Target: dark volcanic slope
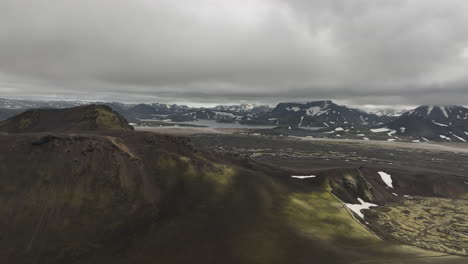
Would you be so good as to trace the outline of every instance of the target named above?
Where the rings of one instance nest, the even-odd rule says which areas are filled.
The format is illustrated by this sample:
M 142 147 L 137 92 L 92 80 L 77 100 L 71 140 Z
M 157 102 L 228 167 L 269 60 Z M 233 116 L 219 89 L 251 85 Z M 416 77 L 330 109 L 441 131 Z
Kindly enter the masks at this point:
M 291 172 L 259 164 L 245 158 L 198 150 L 186 139 L 140 132 L 107 131 L 80 135 L 49 133 L 32 133 L 0 135 L 0 263 L 166 263 L 274 263 L 381 263 L 382 258 L 388 263 L 429 263 L 428 259 L 420 256 L 421 252 L 406 251 L 381 241 L 354 220 L 341 202 L 331 195 L 328 181 L 322 176 L 309 180 L 291 179 Z M 449 263 L 463 263 L 464 259 L 450 259 Z M 332 177 L 339 177 L 343 173 L 335 172 Z
M 243 160 L 219 156 L 215 157 L 195 150 L 187 140 L 168 136 L 158 136 L 148 133 L 127 132 L 122 134 L 116 133 L 109 135 L 91 135 L 25 134 L 0 136 L 0 263 L 287 263 L 300 263 L 289 258 L 300 255 L 299 259 L 327 259 L 327 263 L 343 263 L 343 256 L 335 255 L 333 247 L 321 246 L 298 235 L 286 223 L 287 218 L 280 215 L 291 191 L 288 183 L 276 179 L 280 172 L 257 167 Z M 361 228 L 350 222 L 344 224 L 350 229 Z
M 110 107 L 103 105 L 88 105 L 62 109 L 33 109 L 8 119 L 0 123 L 0 131 L 12 133 L 37 132 L 51 131 L 58 132 L 92 131 L 95 130 L 134 130 L 121 115 L 114 111 Z

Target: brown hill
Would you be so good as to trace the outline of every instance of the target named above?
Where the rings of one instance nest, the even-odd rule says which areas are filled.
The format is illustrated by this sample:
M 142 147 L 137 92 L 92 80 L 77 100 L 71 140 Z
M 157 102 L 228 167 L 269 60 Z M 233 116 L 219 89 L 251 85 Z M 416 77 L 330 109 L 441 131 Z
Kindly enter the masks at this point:
M 134 130 L 123 117 L 109 107 L 104 105 L 88 105 L 70 108 L 60 109 L 33 109 L 12 117 L 4 121 L 0 122 L 0 131 L 11 133 L 40 132 L 48 131 L 51 132 L 73 132 L 84 131 L 107 130 Z

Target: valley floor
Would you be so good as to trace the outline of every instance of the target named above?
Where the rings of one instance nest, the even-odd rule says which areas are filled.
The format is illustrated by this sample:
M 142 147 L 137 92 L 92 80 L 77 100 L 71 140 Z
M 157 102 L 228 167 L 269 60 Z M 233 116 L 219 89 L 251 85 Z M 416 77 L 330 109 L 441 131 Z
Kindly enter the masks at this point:
M 428 143 L 420 142 L 422 143 L 402 142 L 391 142 L 383 140 L 370 140 L 348 139 L 320 138 L 290 136 L 286 138 L 308 141 L 336 142 L 339 143 L 350 143 L 372 145 L 394 148 L 403 148 L 439 151 L 444 151 L 458 153 L 468 153 L 468 144 L 462 143 L 444 143 L 438 142 Z M 172 127 L 136 127 L 136 131 L 146 131 L 164 134 L 179 135 L 188 136 L 186 135 L 205 134 L 242 134 L 248 130 L 244 129 L 228 128 L 200 127 Z M 284 138 L 286 137 L 276 137 L 279 138 Z M 252 136 L 258 136 L 257 134 Z

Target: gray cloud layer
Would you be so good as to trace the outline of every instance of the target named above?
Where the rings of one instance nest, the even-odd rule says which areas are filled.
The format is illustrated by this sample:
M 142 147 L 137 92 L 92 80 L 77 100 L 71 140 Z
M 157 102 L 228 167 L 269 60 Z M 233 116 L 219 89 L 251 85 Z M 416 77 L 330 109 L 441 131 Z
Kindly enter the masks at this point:
M 169 101 L 201 103 L 247 101 L 272 103 L 279 101 L 325 99 L 333 99 L 352 104 L 468 104 L 468 2 L 464 0 L 397 0 L 387 1 L 365 0 L 199 0 L 195 1 L 183 0 L 0 0 L 0 95 L 22 97 L 49 97 L 137 101 Z

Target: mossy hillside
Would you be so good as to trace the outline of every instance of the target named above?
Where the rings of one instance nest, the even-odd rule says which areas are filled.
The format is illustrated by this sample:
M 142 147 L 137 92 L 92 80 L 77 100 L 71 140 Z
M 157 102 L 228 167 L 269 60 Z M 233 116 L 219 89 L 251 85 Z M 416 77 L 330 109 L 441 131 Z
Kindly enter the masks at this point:
M 104 105 L 88 105 L 71 108 L 61 109 L 33 109 L 12 117 L 7 120 L 0 122 L 0 131 L 12 133 L 39 132 L 55 132 L 100 131 L 112 130 L 129 131 L 133 129 L 123 117 L 109 107 Z
M 290 174 L 277 168 L 272 168 L 193 150 L 182 139 L 144 134 L 122 134 L 115 139 L 117 133 L 111 136 L 59 136 L 31 141 L 28 135 L 1 137 L 0 142 L 4 147 L 0 153 L 0 238 L 0 259 L 11 263 L 225 263 L 358 263 L 364 259 L 388 259 L 402 264 L 396 251 L 387 252 L 387 244 L 378 240 L 356 221 L 329 192 L 330 188 L 326 178 L 321 177 L 305 181 L 290 178 Z
M 134 182 L 126 186 L 119 181 L 119 173 L 128 169 L 131 163 L 120 155 L 107 155 L 96 149 L 92 152 L 81 153 L 81 147 L 67 151 L 67 142 L 56 142 L 43 148 L 47 150 L 39 152 L 35 149 L 29 152 L 29 157 L 19 162 L 12 157 L 0 156 L 5 161 L 0 168 L 0 178 L 2 189 L 0 193 L 0 220 L 2 227 L 0 233 L 2 248 L 8 248 L 7 254 L 12 254 L 19 259 L 32 263 L 39 253 L 42 258 L 53 259 L 62 256 L 79 256 L 90 252 L 109 233 L 125 225 L 140 208 L 133 206 L 143 200 L 140 196 L 137 188 L 138 184 L 138 178 L 134 177 Z M 43 153 L 55 153 L 61 155 L 48 155 Z M 24 166 L 23 162 L 28 162 L 28 166 Z M 46 151 L 50 148 L 56 150 Z M 51 164 L 50 160 L 56 161 Z
M 164 263 L 301 263 L 301 260 L 312 260 L 321 263 L 359 263 L 363 259 L 378 261 L 384 259 L 389 263 L 420 263 L 427 252 L 405 249 L 384 242 L 355 220 L 343 204 L 324 188 L 293 183 L 258 172 L 233 167 L 234 173 L 227 184 L 213 181 L 202 171 L 198 174 L 188 173 L 172 192 L 171 199 L 166 201 L 161 209 L 160 220 L 149 227 L 142 240 L 136 242 L 133 246 L 118 263 L 148 263 L 156 259 Z M 223 185 L 223 192 L 219 193 L 218 185 Z
M 213 160 L 208 164 L 208 159 L 197 154 L 182 156 L 160 149 L 153 153 L 153 161 L 149 164 L 137 159 L 122 151 L 111 152 L 107 149 L 114 149 L 114 142 L 107 138 L 64 139 L 59 138 L 40 145 L 28 145 L 28 167 L 14 162 L 10 156 L 2 156 L 1 177 L 2 190 L 16 190 L 2 192 L 0 202 L 1 235 L 0 246 L 10 249 L 2 254 L 29 262 L 63 263 L 70 259 L 88 261 L 91 257 L 105 261 L 118 252 L 122 253 L 121 259 L 138 263 L 150 263 L 156 259 L 166 264 L 192 259 L 196 263 L 217 262 L 233 263 L 238 262 L 279 263 L 291 258 L 290 252 L 309 255 L 319 254 L 325 257 L 331 253 L 299 234 L 290 213 L 285 213 L 293 185 L 263 173 Z M 333 256 L 333 262 L 342 258 Z M 304 185 L 300 190 L 310 188 Z M 146 181 L 142 174 L 149 177 Z
M 124 118 L 118 114 L 118 113 L 106 108 L 102 107 L 97 107 L 95 111 L 97 116 L 96 119 L 96 125 L 98 130 L 126 130 L 130 129 L 130 127 Z
M 0 122 L 0 131 L 10 131 L 25 130 L 29 129 L 39 120 L 40 116 L 40 114 L 38 110 L 30 110 L 15 116 L 11 117 L 8 119 Z
M 303 235 L 314 239 L 318 238 L 327 241 L 335 239 L 343 239 L 369 240 L 370 243 L 380 240 L 376 236 L 371 233 L 362 225 L 356 221 L 349 221 L 350 213 L 345 207 L 343 203 L 328 192 L 313 192 L 305 194 L 291 194 L 289 199 L 290 201 L 285 210 L 285 211 L 293 226 L 297 227 L 297 231 Z

